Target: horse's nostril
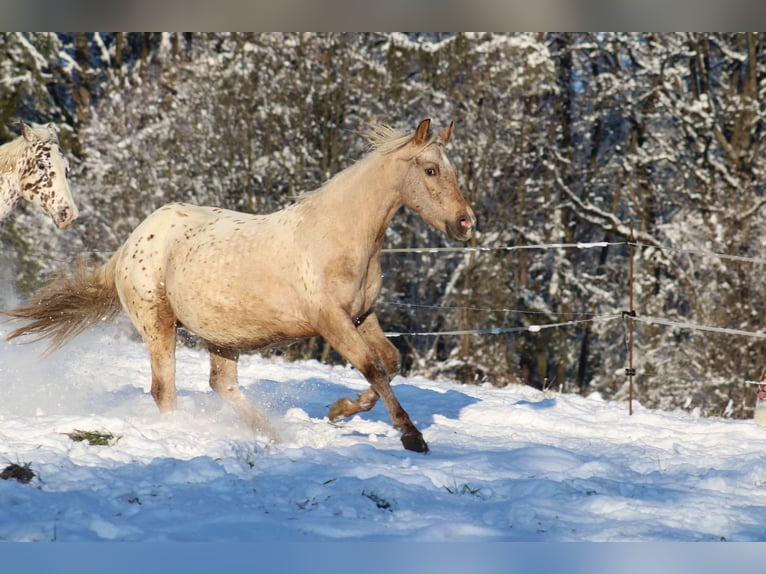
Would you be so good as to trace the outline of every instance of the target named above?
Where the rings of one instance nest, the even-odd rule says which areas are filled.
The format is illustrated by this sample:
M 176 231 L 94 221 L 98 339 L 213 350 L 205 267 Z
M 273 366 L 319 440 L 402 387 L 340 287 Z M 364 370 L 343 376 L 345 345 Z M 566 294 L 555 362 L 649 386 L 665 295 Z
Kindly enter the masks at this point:
M 447 226 L 449 235 L 452 240 L 465 241 L 471 238 L 474 234 L 475 220 L 470 214 L 465 214 L 467 215 L 460 216 L 455 219 Z
M 475 218 L 470 214 L 460 217 L 457 221 L 458 229 L 465 233 L 471 233 L 475 227 Z
M 69 207 L 62 207 L 53 215 L 53 219 L 55 223 L 59 228 L 64 229 L 68 228 L 71 224 L 73 220 L 77 218 L 77 211 L 75 208 L 74 210 Z

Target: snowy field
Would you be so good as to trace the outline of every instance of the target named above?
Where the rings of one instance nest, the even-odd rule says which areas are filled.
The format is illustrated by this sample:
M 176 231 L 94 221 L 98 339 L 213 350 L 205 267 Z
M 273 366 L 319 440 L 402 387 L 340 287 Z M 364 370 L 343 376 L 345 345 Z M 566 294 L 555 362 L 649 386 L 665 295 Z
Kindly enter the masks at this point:
M 696 418 L 687 414 L 646 411 L 639 406 L 630 418 L 625 404 L 539 391 L 524 387 L 463 386 L 420 378 L 395 379 L 395 391 L 431 446 L 428 456 L 404 451 L 382 405 L 337 426 L 327 421 L 327 408 L 335 399 L 361 391 L 367 386 L 355 370 L 318 364 L 277 362 L 254 356 L 241 358 L 240 381 L 250 398 L 269 409 L 284 439 L 276 446 L 257 440 L 207 385 L 207 353 L 178 348 L 179 413 L 161 417 L 149 394 L 150 370 L 142 344 L 117 337 L 107 328 L 84 335 L 51 356 L 41 357 L 42 345 L 1 344 L 2 400 L 0 411 L 0 466 L 29 463 L 36 476 L 27 486 L 14 481 L 0 481 L 0 540 L 85 541 L 398 540 L 629 541 L 766 541 L 766 430 L 749 421 Z M 75 429 L 111 433 L 116 439 L 111 446 L 92 446 L 67 436 Z
M 637 405 L 631 418 L 625 404 L 520 387 L 463 386 L 416 377 L 395 379 L 395 391 L 431 447 L 426 456 L 403 450 L 382 404 L 341 424 L 330 424 L 325 414 L 333 400 L 364 390 L 366 384 L 354 370 L 311 362 L 289 363 L 249 355 L 240 360 L 240 382 L 249 397 L 267 408 L 284 438 L 281 444 L 267 444 L 252 434 L 207 386 L 207 353 L 178 348 L 179 412 L 161 417 L 149 394 L 150 369 L 143 346 L 106 325 L 88 332 L 52 355 L 42 357 L 43 346 L 0 343 L 0 467 L 29 464 L 35 476 L 27 485 L 13 479 L 0 481 L 0 541 L 139 542 L 515 541 L 655 541 L 766 541 L 766 430 L 750 421 L 698 418 L 688 414 L 649 411 Z M 109 446 L 95 446 L 69 438 L 76 429 L 115 435 Z M 10 324 L 2 323 L 0 336 L 10 331 Z

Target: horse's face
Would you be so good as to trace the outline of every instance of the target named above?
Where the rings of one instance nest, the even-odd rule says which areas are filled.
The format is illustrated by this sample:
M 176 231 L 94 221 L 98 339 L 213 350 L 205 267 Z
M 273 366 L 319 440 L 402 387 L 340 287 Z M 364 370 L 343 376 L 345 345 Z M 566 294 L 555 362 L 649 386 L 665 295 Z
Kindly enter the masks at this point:
M 78 215 L 78 210 L 74 202 L 67 179 L 69 170 L 68 162 L 60 150 L 54 126 L 49 123 L 48 128 L 51 135 L 49 139 L 41 138 L 30 128 L 22 123 L 22 132 L 27 144 L 27 151 L 22 159 L 19 174 L 22 197 L 37 205 L 51 217 L 56 226 L 62 229 L 69 227 Z
M 424 120 L 419 126 L 410 145 L 422 149 L 409 160 L 403 186 L 403 203 L 415 211 L 429 224 L 447 234 L 450 239 L 458 241 L 466 241 L 472 237 L 476 229 L 476 219 L 473 211 L 462 195 L 458 185 L 455 168 L 445 153 L 445 146 L 451 134 L 452 124 L 441 132 L 434 140 L 423 147 L 428 138 L 430 120 Z

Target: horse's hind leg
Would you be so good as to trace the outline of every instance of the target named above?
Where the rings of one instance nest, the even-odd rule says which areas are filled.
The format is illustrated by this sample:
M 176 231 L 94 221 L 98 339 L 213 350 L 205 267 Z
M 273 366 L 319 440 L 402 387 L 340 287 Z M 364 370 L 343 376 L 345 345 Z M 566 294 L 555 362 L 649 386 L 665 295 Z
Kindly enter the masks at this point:
M 177 406 L 177 400 L 175 380 L 175 367 L 176 321 L 172 311 L 157 312 L 152 320 L 145 323 L 139 329 L 148 349 L 150 359 L 152 375 L 151 394 L 161 413 L 174 411 Z
M 221 348 L 213 345 L 209 345 L 210 361 L 210 386 L 225 401 L 232 407 L 235 412 L 255 433 L 264 434 L 274 441 L 279 441 L 278 436 L 272 428 L 266 416 L 261 412 L 244 396 L 239 387 L 237 377 L 237 370 L 238 352 L 233 350 Z

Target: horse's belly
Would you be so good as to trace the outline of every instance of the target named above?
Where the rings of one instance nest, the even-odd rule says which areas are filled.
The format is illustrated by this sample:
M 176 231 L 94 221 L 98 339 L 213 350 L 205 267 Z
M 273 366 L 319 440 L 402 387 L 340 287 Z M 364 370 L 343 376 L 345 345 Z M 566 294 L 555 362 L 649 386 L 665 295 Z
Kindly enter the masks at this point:
M 236 349 L 245 352 L 270 349 L 287 346 L 303 339 L 309 335 L 299 336 L 293 336 L 267 329 L 257 332 L 249 333 L 239 328 L 233 330 L 223 329 L 206 329 L 205 326 L 199 327 L 194 325 L 190 326 L 185 323 L 181 323 L 185 328 L 194 333 L 210 344 L 224 348 Z
M 167 287 L 167 298 L 179 322 L 204 339 L 217 345 L 251 350 L 284 345 L 315 334 L 312 327 L 299 311 L 296 294 L 289 283 L 264 269 L 265 263 L 251 260 L 246 263 L 231 253 L 238 253 L 233 250 L 216 258 L 207 259 L 168 275 Z
M 246 305 L 233 309 L 224 308 L 217 302 L 202 302 L 202 306 L 189 310 L 181 307 L 176 313 L 179 322 L 186 328 L 211 343 L 221 346 L 249 350 L 268 348 L 285 345 L 316 334 L 310 325 L 299 318 L 250 307 Z

